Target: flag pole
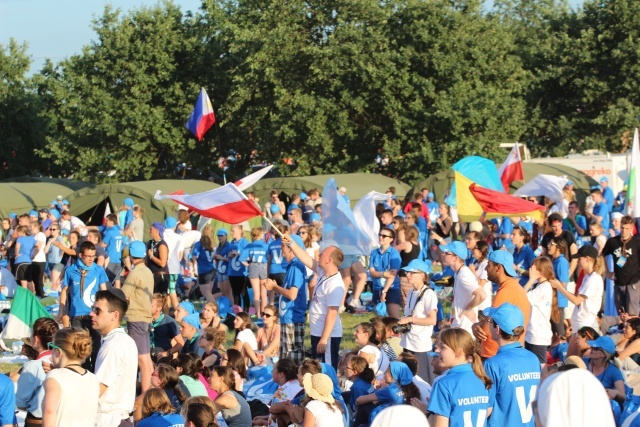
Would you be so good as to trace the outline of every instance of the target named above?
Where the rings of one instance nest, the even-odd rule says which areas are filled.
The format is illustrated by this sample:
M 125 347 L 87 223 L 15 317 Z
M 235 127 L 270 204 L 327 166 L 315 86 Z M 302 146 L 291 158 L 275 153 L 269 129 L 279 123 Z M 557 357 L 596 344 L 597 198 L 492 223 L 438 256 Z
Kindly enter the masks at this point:
M 271 225 L 272 229 L 273 230 L 279 234 L 281 238 L 284 238 L 284 234 L 280 232 L 280 230 L 275 226 L 277 225 L 273 224 L 263 213 L 262 217 L 267 223 Z

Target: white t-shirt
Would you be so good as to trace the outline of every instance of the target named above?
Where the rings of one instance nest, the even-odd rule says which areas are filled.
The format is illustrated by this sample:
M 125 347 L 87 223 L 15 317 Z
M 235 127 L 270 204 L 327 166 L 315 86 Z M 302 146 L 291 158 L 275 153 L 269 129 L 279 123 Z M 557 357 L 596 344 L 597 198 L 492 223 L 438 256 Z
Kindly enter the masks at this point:
M 492 301 L 493 285 L 488 279 L 486 268 L 488 264 L 488 260 L 485 260 L 480 263 L 476 265 L 476 269 L 475 273 L 479 284 L 481 279 L 485 281 L 482 287 L 485 292 L 486 297 L 478 306 L 478 311 L 481 311 L 491 306 Z
M 550 319 L 552 311 L 552 300 L 554 291 L 551 285 L 548 281 L 544 281 L 528 292 L 527 297 L 531 305 L 531 314 L 525 335 L 525 341 L 530 344 L 545 346 L 550 346 L 552 339 L 552 333 Z
M 5 297 L 9 298 L 13 298 L 15 294 L 18 285 L 12 273 L 8 269 L 4 268 L 0 268 L 0 285 L 2 287 L 0 291 Z
M 44 250 L 46 243 L 46 235 L 42 232 L 38 232 L 34 237 L 36 244 L 40 243 L 40 249 L 35 254 L 32 259 L 33 262 L 46 262 L 46 256 Z M 36 251 L 36 247 L 34 245 L 34 252 Z
M 241 331 L 240 331 L 235 339 L 240 341 L 243 343 L 248 343 L 252 349 L 252 350 L 257 351 L 258 347 L 257 340 L 253 332 L 249 329 L 245 329 Z
M 432 387 L 429 383 L 425 381 L 418 375 L 413 375 L 413 382 L 418 388 L 420 392 L 421 401 L 428 405 L 432 389 Z
M 571 319 L 572 325 L 572 329 L 576 331 L 585 326 L 593 327 L 597 329 L 597 314 L 601 307 L 604 290 L 604 285 L 602 277 L 594 271 L 589 275 L 584 277 L 582 285 L 579 290 L 579 294 L 586 297 L 580 305 L 575 307 Z
M 312 400 L 306 405 L 306 409 L 314 415 L 315 419 L 315 427 L 335 427 L 344 425 L 343 414 L 339 410 L 332 406 L 331 410 L 326 403 L 318 400 Z
M 462 266 L 455 277 L 453 294 L 452 311 L 452 319 L 451 326 L 464 329 L 473 335 L 472 330 L 473 323 L 467 316 L 461 315 L 473 298 L 473 292 L 480 288 L 476 277 L 467 266 Z M 472 310 L 477 317 L 477 306 Z
M 342 302 L 345 289 L 344 282 L 339 272 L 329 277 L 324 277 L 324 269 L 318 268 L 317 272 L 320 277 L 318 280 L 311 299 L 309 310 L 310 336 L 321 337 L 325 324 L 326 317 L 329 307 L 340 307 Z M 337 315 L 330 337 L 342 337 L 342 326 L 339 314 Z
M 316 259 L 315 256 L 316 251 L 320 251 L 320 245 L 316 242 L 312 242 L 312 244 L 310 248 L 305 248 L 305 249 L 307 253 L 312 259 Z M 308 278 L 309 277 L 313 274 L 313 270 L 305 266 L 306 270 L 306 274 Z
M 289 381 L 282 385 L 274 392 L 273 396 L 272 403 L 282 402 L 284 401 L 291 400 L 301 391 L 303 387 L 299 383 L 297 379 L 292 379 L 294 380 Z
M 53 369 L 48 373 L 46 378 L 55 380 L 60 386 L 60 398 L 56 413 L 56 425 L 61 426 L 77 427 L 94 426 L 98 411 L 98 405 L 100 389 L 100 384 L 96 376 L 92 373 L 88 371 L 83 375 L 68 369 L 63 368 L 61 369 Z
M 366 344 L 358 353 L 359 356 L 362 353 L 374 354 L 375 358 L 373 362 L 368 365 L 373 371 L 376 376 L 382 374 L 386 371 L 389 366 L 389 360 L 387 355 L 379 348 L 371 344 Z
M 427 288 L 422 297 L 418 300 L 420 294 L 424 288 L 418 291 L 413 290 L 408 294 L 404 311 L 404 316 L 415 316 L 415 318 L 426 318 L 431 311 L 437 311 L 438 298 L 432 289 Z M 405 349 L 417 352 L 427 352 L 432 350 L 432 342 L 431 337 L 433 333 L 433 326 L 420 326 L 414 324 L 409 332 L 400 336 L 400 345 Z
M 103 339 L 96 361 L 96 376 L 99 382 L 109 387 L 100 398 L 96 427 L 111 427 L 119 425 L 122 419 L 128 418 L 134 407 L 138 366 L 138 351 L 134 340 L 121 328 L 117 328 L 108 333 Z
M 163 238 L 168 247 L 168 258 L 167 263 L 170 274 L 180 274 L 181 270 L 181 266 L 180 263 L 182 259 L 180 256 L 180 252 L 184 252 L 184 244 L 182 236 L 177 234 L 171 229 L 166 229 L 163 235 Z

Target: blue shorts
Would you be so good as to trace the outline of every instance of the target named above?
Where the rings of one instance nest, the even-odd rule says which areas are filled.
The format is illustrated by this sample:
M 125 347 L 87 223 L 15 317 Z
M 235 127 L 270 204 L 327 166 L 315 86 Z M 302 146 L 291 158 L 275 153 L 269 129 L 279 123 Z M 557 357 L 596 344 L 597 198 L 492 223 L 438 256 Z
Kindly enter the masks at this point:
M 392 289 L 387 290 L 386 299 L 386 303 L 398 304 L 401 305 L 401 293 L 400 289 Z M 380 296 L 383 289 L 375 290 L 373 292 L 372 302 L 374 305 L 380 302 Z
M 348 268 L 360 259 L 357 255 L 345 255 L 343 259 L 343 261 L 339 268 L 340 270 Z

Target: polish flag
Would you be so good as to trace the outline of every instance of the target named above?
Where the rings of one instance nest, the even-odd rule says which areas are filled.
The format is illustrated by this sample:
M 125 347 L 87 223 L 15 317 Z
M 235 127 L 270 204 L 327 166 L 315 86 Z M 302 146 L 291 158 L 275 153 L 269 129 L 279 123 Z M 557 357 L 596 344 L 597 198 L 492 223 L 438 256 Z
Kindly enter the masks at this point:
M 505 191 L 508 193 L 510 184 L 515 181 L 524 180 L 523 164 L 519 149 L 518 143 L 516 141 L 506 160 L 499 169 L 498 172 Z
M 243 191 L 254 185 L 257 182 L 273 168 L 273 165 L 266 167 L 255 172 L 239 180 L 234 183 L 239 190 Z
M 230 224 L 237 224 L 262 214 L 255 204 L 249 200 L 232 182 L 216 189 L 192 195 L 184 195 L 174 194 L 164 195 L 158 190 L 154 197 L 157 200 L 170 199 L 182 205 L 183 205 L 205 217 L 215 219 Z

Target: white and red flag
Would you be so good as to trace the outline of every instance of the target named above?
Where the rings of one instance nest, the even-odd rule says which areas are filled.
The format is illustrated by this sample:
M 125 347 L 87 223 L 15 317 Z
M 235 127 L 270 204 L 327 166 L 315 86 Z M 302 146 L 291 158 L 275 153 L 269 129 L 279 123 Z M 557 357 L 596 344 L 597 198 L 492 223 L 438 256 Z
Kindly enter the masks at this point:
M 498 170 L 499 175 L 505 191 L 508 193 L 510 184 L 515 181 L 524 180 L 523 164 L 519 149 L 518 143 L 516 142 L 505 161 Z
M 244 191 L 255 184 L 257 182 L 273 168 L 273 164 L 269 166 L 261 169 L 239 180 L 234 183 L 241 191 Z
M 183 205 L 205 217 L 215 219 L 230 224 L 237 224 L 262 214 L 258 207 L 241 192 L 235 184 L 230 183 L 216 189 L 192 195 L 177 194 L 161 195 L 159 189 L 153 197 L 157 200 L 170 199 L 182 205 Z

